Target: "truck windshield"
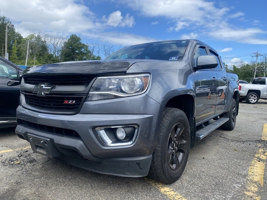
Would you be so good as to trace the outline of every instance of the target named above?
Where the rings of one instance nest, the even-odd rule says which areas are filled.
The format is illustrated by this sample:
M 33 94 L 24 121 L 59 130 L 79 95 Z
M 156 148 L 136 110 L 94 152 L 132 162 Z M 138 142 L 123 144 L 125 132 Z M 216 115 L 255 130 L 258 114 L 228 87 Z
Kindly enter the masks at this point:
M 131 46 L 121 49 L 114 53 L 110 56 L 105 59 L 105 60 L 124 59 L 150 59 L 163 60 L 176 61 L 182 59 L 189 42 L 188 40 L 177 40 L 175 41 L 169 41 L 159 42 L 149 43 Z

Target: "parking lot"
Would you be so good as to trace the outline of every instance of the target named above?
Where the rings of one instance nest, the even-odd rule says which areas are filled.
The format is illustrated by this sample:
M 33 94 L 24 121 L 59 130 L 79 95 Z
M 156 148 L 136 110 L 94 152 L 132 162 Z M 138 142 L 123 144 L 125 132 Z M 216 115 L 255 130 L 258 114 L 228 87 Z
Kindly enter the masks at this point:
M 5 129 L 0 131 L 0 199 L 8 200 L 9 199 L 78 199 L 177 199 L 181 200 L 190 199 L 194 200 L 205 199 L 233 199 L 237 200 L 242 199 L 267 199 L 267 167 L 265 167 L 267 159 L 267 101 L 262 100 L 257 104 L 253 105 L 244 103 L 240 103 L 240 111 L 235 130 L 230 132 L 221 130 L 216 131 L 202 141 L 197 143 L 190 153 L 189 159 L 184 173 L 180 179 L 175 183 L 171 185 L 163 185 L 145 178 L 124 178 L 97 174 L 73 167 L 60 162 L 32 152 L 27 142 L 18 138 L 12 129 Z

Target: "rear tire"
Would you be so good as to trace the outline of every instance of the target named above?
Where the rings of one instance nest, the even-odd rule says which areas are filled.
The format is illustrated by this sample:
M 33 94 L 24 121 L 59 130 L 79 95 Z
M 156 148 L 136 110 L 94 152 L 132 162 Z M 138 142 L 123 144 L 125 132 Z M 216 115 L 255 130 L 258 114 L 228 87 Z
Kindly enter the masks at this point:
M 259 99 L 259 95 L 257 93 L 253 92 L 249 92 L 247 95 L 246 100 L 247 103 L 253 104 L 257 103 Z
M 154 151 L 153 157 L 149 173 L 149 177 L 156 180 L 166 184 L 170 184 L 178 180 L 182 174 L 185 168 L 188 158 L 190 147 L 190 128 L 189 123 L 187 117 L 184 112 L 178 109 L 174 108 L 167 108 L 164 112 L 162 122 L 161 120 L 159 131 L 159 138 L 158 143 Z
M 235 126 L 236 122 L 237 110 L 237 103 L 235 99 L 232 99 L 230 111 L 224 114 L 223 117 L 225 117 L 229 118 L 229 121 L 228 121 L 224 124 L 221 126 L 222 129 L 227 130 L 233 130 Z

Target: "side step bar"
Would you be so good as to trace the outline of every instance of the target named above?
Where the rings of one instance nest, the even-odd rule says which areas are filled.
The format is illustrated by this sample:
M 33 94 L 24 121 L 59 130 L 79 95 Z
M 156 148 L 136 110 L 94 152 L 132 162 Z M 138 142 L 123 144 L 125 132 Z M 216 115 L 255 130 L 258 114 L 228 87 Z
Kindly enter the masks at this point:
M 207 136 L 212 132 L 217 129 L 229 120 L 229 118 L 222 117 L 224 118 L 221 118 L 217 120 L 205 127 L 201 129 L 196 132 L 196 138 L 197 140 L 201 140 Z

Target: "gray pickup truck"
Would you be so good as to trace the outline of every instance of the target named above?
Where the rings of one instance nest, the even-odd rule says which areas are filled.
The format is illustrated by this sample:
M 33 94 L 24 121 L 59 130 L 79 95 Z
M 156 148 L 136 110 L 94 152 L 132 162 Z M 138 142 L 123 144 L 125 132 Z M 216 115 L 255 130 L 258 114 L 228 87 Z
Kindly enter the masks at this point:
M 238 77 L 234 74 L 227 73 L 216 51 L 207 45 L 197 40 L 174 40 L 141 44 L 124 48 L 116 52 L 103 61 L 81 61 L 52 64 L 34 67 L 25 71 L 21 80 L 21 88 L 20 105 L 17 109 L 18 124 L 15 131 L 19 137 L 30 142 L 33 151 L 47 155 L 48 157 L 61 159 L 72 165 L 96 172 L 113 175 L 131 177 L 139 177 L 148 176 L 167 184 L 173 183 L 182 175 L 188 159 L 189 151 L 196 140 L 200 140 L 219 127 L 229 130 L 234 130 L 239 104 Z
M 254 79 L 253 78 L 252 84 L 249 84 L 239 83 L 239 89 L 240 97 L 240 101 L 245 100 L 246 100 L 247 103 L 253 104 L 257 103 L 259 99 L 267 99 L 267 77 L 258 77 Z

